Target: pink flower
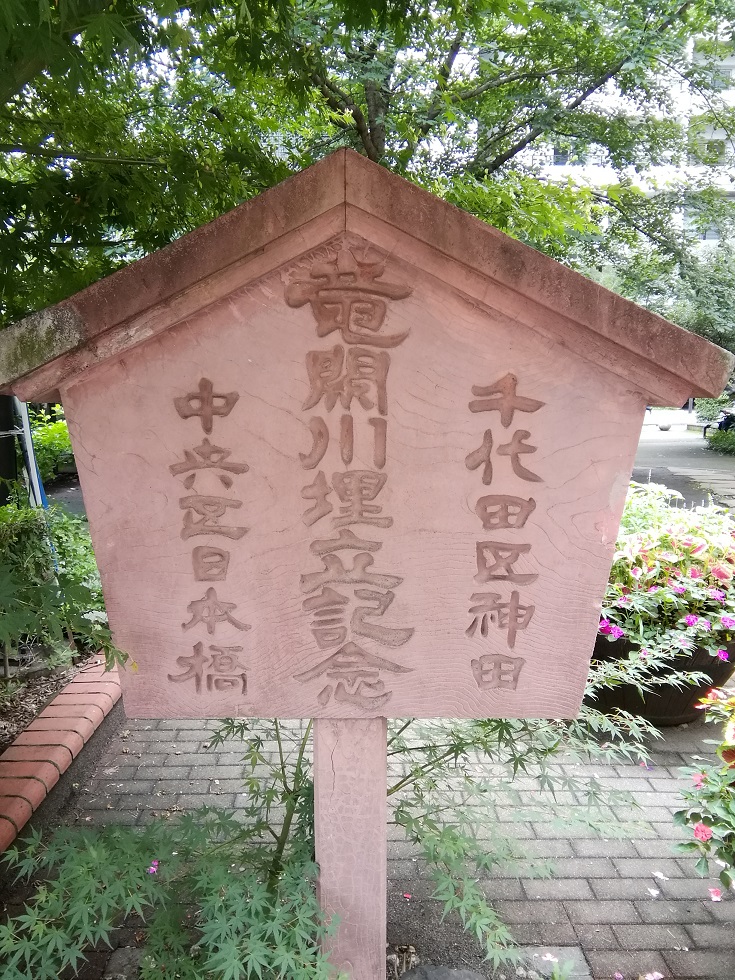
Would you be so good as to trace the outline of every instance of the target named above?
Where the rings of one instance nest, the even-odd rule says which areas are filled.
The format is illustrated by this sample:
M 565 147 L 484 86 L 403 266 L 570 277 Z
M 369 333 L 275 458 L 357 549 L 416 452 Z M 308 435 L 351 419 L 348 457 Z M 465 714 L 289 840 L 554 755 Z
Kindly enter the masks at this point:
M 697 773 L 692 775 L 692 780 L 694 784 L 695 788 L 700 789 L 703 787 L 706 777 L 706 773 Z
M 675 585 L 671 587 L 673 592 L 677 594 L 683 594 L 687 591 L 685 585 Z
M 625 980 L 624 975 L 622 974 L 618 971 L 617 970 L 613 976 L 613 980 Z
M 711 901 L 716 902 L 722 901 L 722 894 L 721 889 L 713 887 L 708 889 L 710 895 Z
M 609 631 L 610 635 L 617 640 L 625 635 L 625 631 L 620 627 L 616 625 L 612 625 Z
M 721 623 L 722 627 L 726 629 L 730 629 L 735 628 L 735 620 L 732 616 L 726 615 L 722 615 L 721 619 Z
M 151 874 L 156 874 L 158 869 L 159 861 L 157 860 L 153 860 L 150 866 L 146 869 L 146 873 Z
M 598 632 L 602 634 L 610 634 L 612 629 L 610 622 L 606 618 L 601 618 L 599 623 Z
M 703 618 L 699 619 L 699 627 L 705 630 L 712 630 L 712 625 L 710 621 Z
M 642 574 L 642 568 L 636 566 L 631 569 L 631 575 L 636 579 L 640 578 Z
M 700 822 L 695 825 L 693 830 L 695 838 L 700 841 L 705 842 L 709 841 L 713 835 L 712 829 L 703 823 Z
M 723 648 L 717 649 L 716 655 L 720 660 L 725 661 L 729 661 L 729 654 L 727 650 Z
M 690 627 L 696 626 L 699 622 L 699 617 L 693 614 L 689 614 L 684 617 L 684 621 L 687 626 Z
M 639 767 L 641 767 L 649 771 L 653 771 L 653 766 L 647 761 L 645 760 L 641 760 L 643 761 L 639 762 Z
M 709 597 L 717 601 L 724 602 L 726 598 L 726 594 L 723 590 L 713 588 L 708 590 Z

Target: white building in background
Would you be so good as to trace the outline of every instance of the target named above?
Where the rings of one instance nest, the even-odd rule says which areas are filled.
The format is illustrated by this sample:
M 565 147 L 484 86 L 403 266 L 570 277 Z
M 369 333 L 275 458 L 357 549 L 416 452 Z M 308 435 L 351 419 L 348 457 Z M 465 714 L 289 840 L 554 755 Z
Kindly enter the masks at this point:
M 688 184 L 697 184 L 706 181 L 720 190 L 723 195 L 735 201 L 735 142 L 715 120 L 703 124 L 702 115 L 717 116 L 717 108 L 735 109 L 735 53 L 721 60 L 719 74 L 720 82 L 715 99 L 710 101 L 692 94 L 689 85 L 671 78 L 677 109 L 677 120 L 689 131 L 692 150 L 687 160 L 677 160 L 639 172 L 632 166 L 621 172 L 611 167 L 605 147 L 592 145 L 582 158 L 577 156 L 561 144 L 538 146 L 528 152 L 528 161 L 551 180 L 561 183 L 569 182 L 599 190 L 619 183 L 622 177 L 647 193 L 652 194 Z M 609 109 L 621 104 L 619 97 L 602 93 L 596 103 L 597 108 Z M 696 231 L 703 241 L 718 241 L 720 232 L 714 226 Z M 681 214 L 682 227 L 691 229 L 693 224 L 686 214 Z M 699 60 L 692 44 L 692 59 L 695 63 Z

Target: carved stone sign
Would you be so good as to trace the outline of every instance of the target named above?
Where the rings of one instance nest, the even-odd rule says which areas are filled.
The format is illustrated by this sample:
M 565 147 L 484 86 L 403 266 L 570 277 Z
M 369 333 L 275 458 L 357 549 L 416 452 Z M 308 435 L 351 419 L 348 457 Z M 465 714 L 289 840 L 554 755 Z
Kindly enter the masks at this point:
M 569 716 L 577 711 L 645 401 L 600 372 L 591 379 L 588 361 L 502 316 L 474 308 L 405 260 L 390 256 L 356 235 L 341 235 L 210 306 L 150 342 L 98 366 L 63 392 L 115 639 L 139 667 L 124 673 L 126 711 L 136 717 L 297 716 Z
M 335 965 L 357 980 L 385 976 L 385 718 L 390 717 L 569 717 L 578 711 L 645 404 L 680 404 L 691 394 L 718 395 L 734 364 L 730 355 L 641 309 L 353 154 L 344 150 L 163 250 L 0 334 L 0 388 L 37 401 L 60 393 L 67 414 L 110 620 L 117 643 L 138 665 L 122 674 L 125 711 L 132 717 L 314 717 L 315 825 L 322 905 L 342 918 L 338 934 L 329 940 Z

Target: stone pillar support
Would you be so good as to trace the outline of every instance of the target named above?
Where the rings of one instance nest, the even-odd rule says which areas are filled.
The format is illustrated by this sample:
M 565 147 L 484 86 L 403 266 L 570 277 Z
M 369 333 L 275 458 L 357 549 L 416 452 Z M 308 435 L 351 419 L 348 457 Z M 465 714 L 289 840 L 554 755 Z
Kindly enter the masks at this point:
M 387 880 L 387 832 L 386 719 L 361 720 L 316 719 L 314 725 L 314 773 L 316 858 L 320 866 L 319 899 L 325 913 L 339 917 L 339 929 L 325 942 L 336 970 L 344 971 L 353 980 L 381 980 L 385 977 Z

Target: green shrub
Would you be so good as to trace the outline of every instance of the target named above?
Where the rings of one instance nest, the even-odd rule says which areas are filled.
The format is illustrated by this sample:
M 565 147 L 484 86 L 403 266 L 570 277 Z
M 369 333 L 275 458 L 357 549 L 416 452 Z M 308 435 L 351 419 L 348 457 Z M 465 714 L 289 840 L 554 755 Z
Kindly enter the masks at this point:
M 707 448 L 720 453 L 730 455 L 735 455 L 735 431 L 731 430 L 725 431 L 715 430 L 712 434 L 707 443 Z
M 73 455 L 66 421 L 62 418 L 54 420 L 45 413 L 35 413 L 32 419 L 32 435 L 34 448 L 41 478 L 44 483 L 49 482 L 56 478 L 60 467 L 73 462 Z
M 717 398 L 697 398 L 695 403 L 696 415 L 699 421 L 706 422 L 717 421 L 722 410 L 726 409 L 730 406 L 732 399 L 730 395 L 723 395 Z
M 102 650 L 113 661 L 120 656 L 115 650 L 107 622 L 101 586 L 86 521 L 54 506 L 47 510 L 33 509 L 14 503 L 0 508 L 0 646 L 6 649 L 31 648 L 40 652 L 45 648 L 57 656 L 69 658 L 74 650 Z

